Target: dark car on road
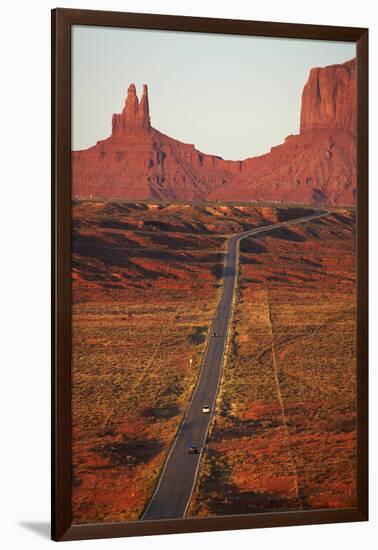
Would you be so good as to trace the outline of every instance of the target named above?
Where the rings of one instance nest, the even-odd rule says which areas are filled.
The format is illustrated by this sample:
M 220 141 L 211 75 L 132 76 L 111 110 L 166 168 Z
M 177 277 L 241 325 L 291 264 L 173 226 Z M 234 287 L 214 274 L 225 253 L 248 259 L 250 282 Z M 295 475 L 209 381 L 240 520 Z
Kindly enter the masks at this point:
M 218 337 L 218 333 L 217 332 L 213 332 L 212 335 L 214 337 Z
M 198 450 L 196 446 L 190 446 L 188 449 L 188 453 L 191 454 L 198 454 Z

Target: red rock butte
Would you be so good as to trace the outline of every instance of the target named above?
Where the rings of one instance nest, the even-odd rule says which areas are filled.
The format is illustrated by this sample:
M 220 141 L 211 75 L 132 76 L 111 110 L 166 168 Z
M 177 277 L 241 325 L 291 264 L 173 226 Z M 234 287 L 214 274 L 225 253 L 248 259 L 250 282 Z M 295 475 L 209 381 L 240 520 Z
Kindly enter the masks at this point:
M 163 134 L 151 126 L 147 85 L 143 84 L 143 92 L 139 102 L 134 83 L 129 86 L 123 112 L 112 116 L 112 134 L 88 149 L 72 152 L 72 192 L 75 197 L 94 196 L 100 198 L 188 200 L 254 201 L 258 200 L 331 205 L 354 205 L 356 196 L 356 64 L 354 59 L 345 63 L 312 69 L 303 90 L 299 134 L 288 136 L 283 144 L 273 147 L 268 154 L 240 161 L 229 161 L 217 156 L 204 154 L 197 150 L 194 145 L 183 143 Z

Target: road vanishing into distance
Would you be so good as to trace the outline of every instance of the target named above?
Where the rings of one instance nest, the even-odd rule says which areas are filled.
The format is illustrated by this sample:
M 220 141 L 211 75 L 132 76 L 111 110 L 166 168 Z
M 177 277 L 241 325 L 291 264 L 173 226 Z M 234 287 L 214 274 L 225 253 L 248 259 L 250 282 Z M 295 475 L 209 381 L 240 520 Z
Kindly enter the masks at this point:
M 200 462 L 215 404 L 221 377 L 224 355 L 232 313 L 238 273 L 239 253 L 239 244 L 242 239 L 292 225 L 302 223 L 325 216 L 329 212 L 322 211 L 303 217 L 270 225 L 258 227 L 230 237 L 227 242 L 227 251 L 225 257 L 223 275 L 223 287 L 221 296 L 211 328 L 200 374 L 185 415 L 167 458 L 154 493 L 141 519 L 146 520 L 155 520 L 181 518 L 185 516 L 195 484 Z M 192 445 L 198 449 L 198 454 L 189 454 L 188 450 Z M 202 406 L 210 406 L 210 413 L 202 413 Z

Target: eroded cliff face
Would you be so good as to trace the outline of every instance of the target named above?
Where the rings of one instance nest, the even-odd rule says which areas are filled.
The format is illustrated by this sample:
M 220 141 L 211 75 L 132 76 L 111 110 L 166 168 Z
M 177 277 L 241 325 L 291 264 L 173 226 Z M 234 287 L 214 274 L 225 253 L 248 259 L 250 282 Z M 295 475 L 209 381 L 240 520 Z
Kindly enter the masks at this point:
M 143 85 L 143 93 L 139 103 L 134 83 L 129 86 L 123 112 L 112 116 L 112 135 L 86 150 L 73 152 L 73 182 L 72 187 L 74 196 L 94 196 L 104 198 L 190 200 L 218 199 L 231 201 L 264 200 L 313 204 L 355 204 L 356 174 L 356 80 L 355 59 L 344 64 L 312 70 L 303 91 L 300 130 L 300 134 L 288 137 L 283 144 L 272 148 L 270 152 L 261 156 L 240 161 L 228 161 L 216 156 L 203 154 L 192 145 L 183 143 L 163 134 L 151 126 L 147 85 Z
M 355 205 L 356 193 L 356 146 L 354 136 L 348 131 L 336 129 L 317 129 L 307 131 L 298 135 L 289 136 L 284 143 L 272 148 L 270 152 L 265 155 L 249 159 L 243 162 L 243 170 L 239 181 L 231 182 L 226 186 L 216 192 L 211 194 L 210 198 L 228 201 L 261 200 L 291 203 L 333 205 Z
M 72 188 L 74 196 L 92 196 L 107 198 L 145 199 L 149 198 L 173 200 L 202 200 L 228 181 L 232 174 L 240 171 L 240 162 L 225 161 L 219 157 L 201 153 L 191 144 L 186 144 L 165 135 L 151 127 L 147 84 L 143 85 L 143 93 L 139 103 L 134 84 L 130 84 L 123 110 L 120 114 L 114 114 L 112 118 L 112 133 L 110 137 L 100 141 L 94 146 L 86 150 L 73 152 L 73 183 Z
M 356 134 L 356 60 L 354 59 L 343 64 L 329 66 L 322 68 L 313 68 L 303 91 L 302 98 L 300 131 L 302 133 L 307 130 L 312 129 L 326 128 L 333 129 L 335 128 L 347 130 L 354 135 Z

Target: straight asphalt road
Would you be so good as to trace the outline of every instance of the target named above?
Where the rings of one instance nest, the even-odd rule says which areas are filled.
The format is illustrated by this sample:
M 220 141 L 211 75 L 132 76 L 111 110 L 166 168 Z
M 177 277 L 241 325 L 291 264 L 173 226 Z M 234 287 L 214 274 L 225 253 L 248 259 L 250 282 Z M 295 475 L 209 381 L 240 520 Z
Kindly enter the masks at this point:
M 222 293 L 211 328 L 199 378 L 183 421 L 178 432 L 166 461 L 155 491 L 141 519 L 146 520 L 153 520 L 181 518 L 185 516 L 195 484 L 201 456 L 205 444 L 210 423 L 214 408 L 222 371 L 224 353 L 226 345 L 237 280 L 239 253 L 239 243 L 244 238 L 268 232 L 278 228 L 305 222 L 329 214 L 323 211 L 308 216 L 270 225 L 258 227 L 230 237 L 227 242 L 227 251 L 224 264 Z M 192 445 L 198 449 L 198 454 L 189 454 L 188 449 Z M 210 414 L 202 412 L 202 406 L 210 406 Z M 219 336 L 212 336 L 215 332 Z

